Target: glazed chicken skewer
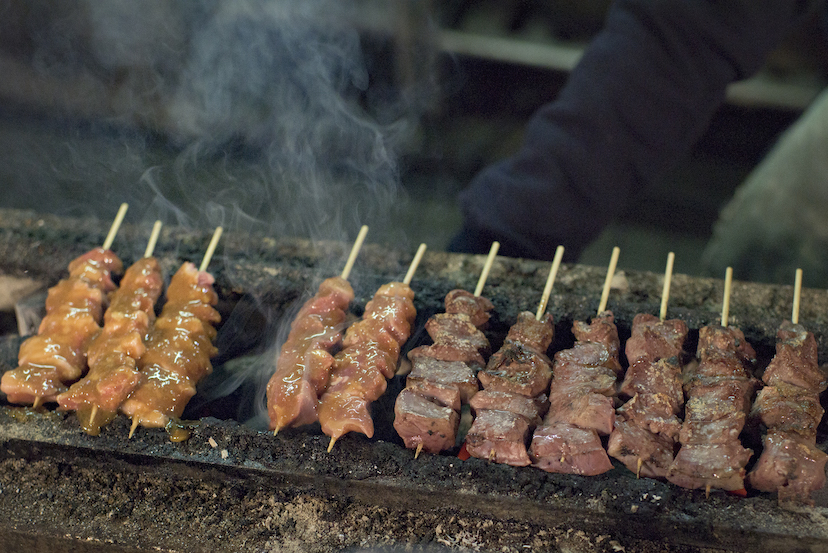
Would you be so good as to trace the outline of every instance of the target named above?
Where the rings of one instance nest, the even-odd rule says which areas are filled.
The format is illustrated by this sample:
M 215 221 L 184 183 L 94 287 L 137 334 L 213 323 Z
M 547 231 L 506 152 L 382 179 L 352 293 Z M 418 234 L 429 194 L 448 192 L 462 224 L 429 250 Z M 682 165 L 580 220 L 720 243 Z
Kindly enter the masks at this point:
M 136 387 L 139 381 L 137 363 L 146 350 L 144 343 L 155 318 L 154 307 L 163 289 L 163 280 L 159 263 L 152 255 L 161 227 L 160 221 L 156 221 L 143 258 L 129 267 L 121 280 L 119 288 L 111 294 L 109 307 L 104 315 L 104 327 L 90 343 L 88 350 L 88 360 L 89 370 L 85 377 L 57 396 L 60 410 L 77 411 L 82 427 L 88 434 L 98 435 L 101 427 L 113 419 L 122 403 Z
M 291 324 L 289 335 L 280 350 L 276 363 L 276 368 L 268 383 L 266 392 L 269 423 L 275 435 L 283 428 L 310 424 L 318 420 L 318 401 L 327 388 L 334 360 L 333 352 L 340 346 L 347 317 L 346 310 L 355 296 L 348 278 L 368 230 L 368 226 L 363 226 L 354 243 L 342 273 L 337 277 L 328 278 L 321 283 L 316 294 L 304 303 Z
M 546 353 L 554 337 L 553 317 L 545 311 L 564 250 L 560 245 L 556 252 L 536 315 L 526 310 L 519 314 L 516 322 L 510 329 L 500 350 L 493 354 L 486 367 L 477 374 L 483 389 L 473 396 L 470 403 L 475 419 L 465 438 L 465 450 L 472 456 L 515 466 L 526 466 L 532 463 L 527 451 L 527 441 L 545 413 L 548 403 L 546 395 L 552 374 L 551 363 Z
M 46 315 L 39 325 L 38 334 L 29 338 L 21 344 L 18 359 L 18 367 L 4 374 L 0 387 L 11 403 L 32 404 L 36 409 L 44 402 L 51 402 L 71 384 L 83 376 L 87 368 L 87 348 L 91 340 L 99 331 L 108 293 L 116 288 L 111 275 L 122 270 L 122 263 L 110 248 L 123 220 L 128 206 L 125 202 L 120 208 L 102 247 L 93 249 L 69 263 L 69 276 L 50 289 L 46 301 Z
M 388 380 L 395 374 L 401 349 L 409 337 L 416 317 L 416 311 L 413 303 L 414 293 L 409 286 L 427 246 L 421 244 L 402 282 L 391 282 L 381 286 L 366 306 L 363 317 L 348 328 L 343 339 L 343 349 L 335 355 L 329 385 L 319 400 L 318 413 L 322 431 L 331 438 L 328 448 L 329 453 L 340 436 L 353 431 L 359 432 L 370 438 L 374 435 L 374 426 L 369 409 L 372 402 L 379 398 L 386 390 Z
M 475 373 L 484 367 L 489 350 L 489 342 L 481 330 L 488 322 L 493 304 L 481 294 L 499 247 L 499 242 L 493 242 L 473 294 L 463 289 L 452 290 L 445 297 L 445 312 L 432 316 L 426 324 L 426 329 L 434 344 L 419 346 L 408 353 L 413 366 L 407 377 L 405 389 L 401 391 L 395 402 L 394 427 L 407 448 L 415 449 L 415 459 L 424 450 L 432 454 L 456 446 L 462 405 L 467 404 L 480 388 Z
M 133 392 L 120 407 L 121 412 L 132 419 L 130 438 L 139 425 L 146 427 L 166 427 L 173 441 L 185 439 L 187 434 L 176 424 L 190 398 L 194 395 L 197 382 L 212 371 L 210 360 L 217 352 L 212 342 L 216 335 L 215 325 L 222 319 L 214 307 L 219 299 L 213 288 L 214 278 L 206 270 L 222 233 L 222 227 L 217 227 L 199 268 L 190 262 L 185 262 L 173 276 L 168 287 L 166 302 L 145 343 L 146 349 L 139 361 L 140 380 Z

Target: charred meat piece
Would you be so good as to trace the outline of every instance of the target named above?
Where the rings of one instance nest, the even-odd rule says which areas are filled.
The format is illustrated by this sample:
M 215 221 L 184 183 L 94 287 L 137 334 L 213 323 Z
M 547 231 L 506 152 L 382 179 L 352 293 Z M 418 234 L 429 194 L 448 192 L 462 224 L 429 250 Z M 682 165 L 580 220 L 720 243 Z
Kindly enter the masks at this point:
M 488 339 L 478 327 L 486 325 L 493 305 L 488 299 L 475 296 L 463 290 L 452 290 L 445 297 L 446 312 L 432 316 L 426 324 L 426 330 L 433 341 L 432 345 L 418 346 L 407 354 L 413 365 L 406 381 L 406 389 L 401 392 L 396 401 L 394 427 L 408 448 L 434 453 L 454 447 L 456 443 L 462 404 L 466 404 L 477 392 L 479 387 L 475 373 L 483 367 L 490 350 Z M 456 390 L 456 395 L 449 390 Z
M 107 301 L 107 294 L 116 288 L 112 280 L 112 274 L 122 270 L 122 263 L 112 251 L 96 248 L 77 258 L 69 264 L 69 277 L 61 281 L 49 290 L 46 302 L 46 314 L 39 327 L 38 334 L 27 339 L 19 348 L 18 367 L 4 374 L 0 383 L 0 388 L 12 403 L 25 404 L 56 401 L 57 395 L 67 390 L 67 386 L 78 380 L 87 371 L 87 349 L 92 339 L 99 333 L 102 317 Z
M 548 388 L 552 370 L 546 352 L 554 336 L 554 328 L 551 315 L 547 314 L 539 320 L 531 312 L 521 312 L 510 330 L 500 350 L 492 356 L 486 368 L 477 374 L 484 389 L 471 400 L 475 418 L 467 434 L 465 444 L 467 452 L 472 456 L 515 466 L 526 466 L 532 463 L 527 451 L 528 440 L 539 421 L 540 409 L 545 408 L 545 393 Z
M 573 348 L 555 353 L 552 378 L 549 394 L 550 405 L 543 424 L 535 430 L 529 452 L 534 466 L 550 472 L 590 475 L 600 474 L 610 469 L 612 465 L 599 437 L 599 432 L 606 435 L 613 430 L 615 419 L 616 378 L 621 369 L 619 358 L 620 344 L 612 312 L 606 310 L 588 324 L 577 320 L 573 325 L 573 333 L 578 340 Z
M 316 422 L 318 399 L 327 387 L 333 362 L 332 350 L 340 345 L 345 324 L 347 308 L 354 297 L 353 289 L 347 281 L 339 277 L 333 277 L 322 281 L 316 294 L 303 305 L 291 324 L 291 329 L 276 361 L 276 369 L 267 386 L 267 402 L 270 428 L 276 431 L 289 426 L 299 426 Z
M 89 371 L 85 377 L 71 386 L 68 391 L 58 395 L 57 400 L 61 410 L 77 411 L 83 428 L 88 434 L 97 435 L 100 431 L 100 427 L 114 418 L 120 406 L 136 387 L 140 379 L 137 363 L 146 350 L 144 343 L 155 320 L 154 306 L 161 294 L 163 283 L 160 266 L 155 258 L 147 257 L 136 262 L 127 269 L 118 289 L 111 295 L 109 307 L 105 313 L 103 330 L 91 341 L 88 352 Z
M 816 431 L 824 413 L 818 396 L 826 387 L 826 372 L 817 364 L 817 345 L 814 336 L 801 325 L 784 322 L 777 333 L 776 354 L 764 372 L 763 379 L 767 386 L 757 396 L 754 409 L 769 430 L 763 439 L 763 450 L 756 465 L 748 476 L 750 486 L 761 491 L 777 492 L 779 503 L 812 504 L 811 493 L 822 488 L 825 483 L 825 467 L 828 455 L 816 448 Z
M 173 276 L 167 291 L 167 300 L 146 341 L 146 350 L 138 365 L 141 374 L 138 386 L 121 406 L 121 411 L 133 420 L 133 429 L 139 424 L 145 427 L 164 427 L 172 420 L 180 417 L 189 400 L 195 394 L 197 382 L 212 371 L 210 358 L 216 355 L 217 351 L 212 342 L 216 335 L 215 325 L 220 321 L 220 316 L 213 306 L 217 303 L 217 295 L 213 288 L 214 279 L 209 273 L 198 270 L 194 264 L 185 262 Z
M 391 282 L 380 287 L 366 306 L 363 318 L 349 327 L 343 340 L 343 349 L 335 355 L 329 385 L 319 400 L 318 415 L 323 432 L 332 438 L 331 445 L 344 434 L 353 431 L 359 432 L 370 438 L 375 431 L 369 405 L 385 392 L 387 384 L 386 380 L 394 375 L 399 358 L 400 350 L 410 335 L 416 312 L 413 302 L 414 292 L 408 285 L 400 282 Z
M 697 352 L 700 360 L 698 366 L 687 369 L 684 379 L 687 396 L 685 418 L 679 438 L 681 447 L 666 475 L 668 481 L 683 487 L 692 488 L 738 490 L 744 487 L 745 467 L 752 454 L 752 450 L 742 447 L 739 436 L 749 409 L 752 396 L 758 385 L 750 370 L 755 354 L 740 330 L 734 327 L 707 326 L 700 329 L 699 344 Z

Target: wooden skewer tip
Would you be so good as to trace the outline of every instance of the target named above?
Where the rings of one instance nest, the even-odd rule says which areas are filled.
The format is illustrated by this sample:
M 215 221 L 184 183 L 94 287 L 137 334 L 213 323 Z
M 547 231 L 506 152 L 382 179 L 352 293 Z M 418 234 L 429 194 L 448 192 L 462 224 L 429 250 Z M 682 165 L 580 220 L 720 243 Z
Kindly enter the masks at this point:
M 111 246 L 125 216 L 128 207 L 128 203 L 122 203 L 110 228 L 107 236 L 102 246 L 104 250 L 108 250 Z
M 344 280 L 348 280 L 350 273 L 367 234 L 368 230 L 368 226 L 363 224 L 353 244 L 344 268 L 340 276 Z
M 410 284 L 423 256 L 425 252 L 427 247 L 425 243 L 421 243 L 410 265 L 407 273 L 403 281 L 404 284 L 408 285 Z
M 327 452 L 330 453 L 332 450 L 337 440 L 335 437 L 331 437 L 331 439 L 327 448 Z
M 551 294 L 564 251 L 564 247 L 560 245 L 557 248 L 548 276 L 539 306 L 536 315 L 536 320 L 540 321 L 547 308 L 549 298 Z
M 606 276 L 601 299 L 598 310 L 598 315 L 605 311 L 607 305 L 613 277 L 615 273 L 620 252 L 620 248 L 616 246 L 613 248 L 611 258 Z
M 674 252 L 668 252 L 667 263 L 665 270 L 664 281 L 659 317 L 662 322 L 666 319 L 666 315 L 669 296 L 673 269 L 675 256 Z
M 33 404 L 33 409 L 37 410 L 41 407 L 44 401 L 44 398 L 40 396 L 36 396 L 34 401 Z
M 416 460 L 419 456 L 423 449 L 423 443 L 419 443 L 416 448 L 415 453 L 414 459 Z
M 799 324 L 799 314 L 801 302 L 802 276 L 802 269 L 797 267 L 795 274 L 794 294 L 793 298 L 792 317 L 792 324 Z
M 162 224 L 160 220 L 156 220 L 153 227 L 147 246 L 144 253 L 145 258 L 151 257 L 154 251 L 161 230 Z
M 491 247 L 479 279 L 473 296 L 479 297 L 481 295 L 491 268 L 499 250 L 500 242 L 494 241 Z
M 733 271 L 732 267 L 727 267 L 725 275 L 724 288 L 722 305 L 721 326 L 726 327 L 728 326 L 730 300 L 732 284 L 732 279 Z
M 214 232 L 211 240 L 205 253 L 204 257 L 198 271 L 206 271 L 214 252 L 223 232 L 223 227 L 217 226 Z
M 137 417 L 133 417 L 128 439 L 132 438 L 139 424 L 139 420 Z

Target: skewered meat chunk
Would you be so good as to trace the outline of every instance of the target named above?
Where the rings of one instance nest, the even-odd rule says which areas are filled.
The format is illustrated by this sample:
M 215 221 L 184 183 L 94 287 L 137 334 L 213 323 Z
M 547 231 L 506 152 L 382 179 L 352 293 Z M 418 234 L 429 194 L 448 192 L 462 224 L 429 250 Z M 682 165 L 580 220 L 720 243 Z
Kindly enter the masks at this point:
M 826 372 L 817 364 L 817 345 L 814 336 L 800 325 L 787 322 L 782 324 L 777 334 L 776 355 L 764 372 L 763 379 L 767 385 L 757 396 L 754 409 L 769 430 L 763 438 L 763 450 L 755 467 L 748 476 L 749 485 L 761 491 L 777 492 L 779 503 L 814 504 L 810 494 L 825 485 L 825 467 L 828 455 L 816 447 L 816 431 L 824 413 L 818 396 L 826 387 Z
M 351 431 L 361 432 L 369 438 L 373 436 L 374 428 L 369 405 L 383 394 L 387 386 L 386 379 L 394 376 L 401 348 L 408 339 L 417 313 L 413 304 L 414 292 L 408 285 L 400 282 L 393 282 L 381 286 L 372 299 L 368 302 L 362 319 L 349 327 L 343 341 L 343 348 L 335 357 L 329 386 L 319 400 L 318 415 L 323 432 L 334 440 Z
M 195 394 L 198 381 L 212 371 L 210 360 L 217 352 L 211 341 L 217 336 L 215 326 L 220 320 L 220 315 L 213 307 L 217 302 L 217 295 L 213 288 L 214 278 L 208 273 L 197 269 L 193 263 L 185 262 L 172 277 L 167 292 L 167 300 L 146 341 L 146 351 L 139 361 L 140 381 L 133 393 L 121 406 L 121 411 L 133 420 L 133 428 L 137 424 L 147 427 L 163 427 L 174 418 L 180 417 L 190 398 Z
M 316 294 L 304 304 L 292 322 L 290 332 L 280 351 L 276 364 L 276 369 L 267 386 L 267 404 L 271 429 L 278 430 L 290 426 L 299 426 L 317 421 L 317 406 L 319 398 L 328 386 L 333 359 L 332 350 L 340 344 L 345 324 L 347 307 L 354 298 L 353 289 L 348 282 L 340 277 L 333 277 L 322 281 Z
M 110 305 L 104 316 L 104 328 L 92 341 L 88 350 L 89 373 L 56 398 L 62 410 L 79 411 L 79 418 L 84 429 L 88 434 L 97 435 L 101 427 L 113 418 L 121 404 L 136 387 L 141 377 L 137 369 L 137 360 L 146 352 L 144 342 L 155 319 L 154 305 L 160 296 L 163 284 L 160 267 L 155 258 L 147 257 L 138 261 L 128 268 L 118 288 L 112 295 Z
M 99 331 L 107 293 L 115 289 L 111 274 L 122 270 L 122 262 L 109 250 L 96 248 L 77 258 L 69 264 L 69 276 L 49 290 L 46 302 L 46 315 L 40 325 L 37 335 L 30 337 L 21 345 L 18 358 L 18 368 L 4 373 L 0 387 L 12 403 L 31 404 L 37 401 L 55 401 L 57 395 L 82 376 L 87 368 L 87 348 L 91 340 Z
M 664 478 L 674 458 L 674 447 L 682 428 L 682 422 L 678 417 L 684 402 L 681 371 L 679 361 L 688 331 L 687 325 L 681 320 L 662 320 L 650 314 L 639 314 L 634 317 L 631 335 L 625 346 L 625 353 L 630 364 L 619 390 L 619 395 L 631 397 L 626 403 L 617 409 L 615 425 L 609 440 L 607 450 L 609 455 L 620 460 L 630 470 L 646 477 Z
M 455 446 L 457 428 L 459 423 L 459 414 L 457 410 L 444 406 L 413 389 L 406 388 L 401 391 L 395 402 L 395 414 L 394 427 L 402 438 L 407 448 L 412 449 L 422 446 L 424 451 L 435 453 Z
M 577 320 L 573 325 L 573 333 L 578 341 L 571 349 L 557 352 L 554 357 L 553 378 L 549 393 L 549 409 L 542 425 L 535 430 L 529 451 L 533 466 L 552 472 L 587 475 L 597 475 L 611 469 L 612 465 L 598 433 L 608 434 L 612 431 L 615 419 L 616 376 L 621 370 L 619 358 L 620 343 L 612 312 L 604 311 L 588 324 Z
M 474 421 L 466 437 L 466 449 L 470 455 L 515 466 L 526 466 L 532 463 L 527 451 L 527 443 L 532 432 L 539 422 L 539 404 L 543 409 L 546 398 L 544 394 L 548 387 L 552 372 L 546 352 L 554 336 L 554 328 L 551 315 L 547 314 L 539 320 L 530 312 L 521 312 L 508 333 L 500 350 L 492 356 L 486 368 L 477 374 L 484 389 L 471 400 L 475 415 Z
M 740 330 L 733 327 L 707 326 L 700 329 L 698 350 L 699 364 L 694 368 L 688 368 L 684 377 L 687 396 L 685 419 L 679 438 L 681 447 L 665 476 L 670 482 L 688 488 L 719 488 L 727 490 L 738 490 L 744 487 L 745 467 L 752 454 L 751 450 L 743 447 L 738 439 L 758 383 L 752 376 L 750 369 L 756 355 Z
M 493 305 L 488 299 L 473 295 L 463 290 L 452 290 L 445 297 L 446 312 L 432 316 L 426 324 L 426 328 L 434 344 L 415 348 L 407 354 L 413 365 L 406 381 L 406 389 L 400 393 L 395 404 L 394 428 L 403 440 L 407 448 L 423 450 L 433 454 L 455 446 L 460 418 L 459 412 L 462 405 L 470 401 L 479 388 L 475 372 L 483 367 L 490 348 L 488 340 L 478 327 L 487 324 Z M 436 390 L 444 388 L 455 389 L 460 401 L 459 405 L 453 400 L 449 405 L 445 389 L 439 395 Z

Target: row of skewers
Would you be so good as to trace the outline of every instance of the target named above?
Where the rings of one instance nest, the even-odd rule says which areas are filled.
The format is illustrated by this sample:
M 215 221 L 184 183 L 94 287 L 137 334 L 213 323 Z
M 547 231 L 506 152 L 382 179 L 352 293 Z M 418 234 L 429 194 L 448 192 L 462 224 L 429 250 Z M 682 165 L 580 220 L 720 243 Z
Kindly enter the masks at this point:
M 520 312 L 499 350 L 492 355 L 485 331 L 493 304 L 481 294 L 499 246 L 494 242 L 474 293 L 454 289 L 445 297 L 445 311 L 430 318 L 425 327 L 433 343 L 415 348 L 408 353 L 412 366 L 403 391 L 396 397 L 394 426 L 408 448 L 435 454 L 462 445 L 460 455 L 572 474 L 597 475 L 612 469 L 612 456 L 638 476 L 664 479 L 687 488 L 742 490 L 752 452 L 738 441 L 748 415 L 758 416 L 767 428 L 762 455 L 747 478 L 753 489 L 778 492 L 781 501 L 809 502 L 810 493 L 824 485 L 827 455 L 816 447 L 816 429 L 824 413 L 818 399 L 828 380 L 817 362 L 815 338 L 797 323 L 801 275 L 798 271 L 793 320 L 780 326 L 776 356 L 763 375 L 764 387 L 753 376 L 757 356 L 739 329 L 728 325 L 730 269 L 726 276 L 721 324 L 699 329 L 698 362 L 683 364 L 687 324 L 666 318 L 673 255 L 668 257 L 660 315 L 637 314 L 625 347 L 628 369 L 623 371 L 619 338 L 612 311 L 605 310 L 620 250 L 614 249 L 598 310 L 591 322 L 577 321 L 572 326 L 575 344 L 549 358 L 546 353 L 554 337 L 554 321 L 546 308 L 564 249 L 559 247 L 536 313 Z M 131 437 L 137 426 L 166 427 L 174 440 L 187 437 L 179 419 L 199 380 L 210 372 L 218 315 L 212 276 L 205 271 L 222 231 L 217 228 L 200 268 L 185 262 L 171 280 L 161 314 L 155 318 L 155 307 L 164 286 L 159 264 L 152 256 L 161 223 L 155 225 L 144 258 L 129 267 L 117 287 L 111 277 L 122 269 L 121 261 L 109 249 L 123 217 L 124 205 L 104 244 L 70 263 L 70 276 L 50 290 L 40 331 L 21 345 L 18 368 L 4 374 L 0 386 L 11 402 L 37 406 L 56 401 L 61 411 L 75 411 L 84 430 L 94 435 L 120 411 L 132 419 Z M 355 293 L 347 280 L 368 228 L 363 226 L 340 276 L 325 279 L 293 320 L 266 391 L 271 430 L 317 423 L 330 438 L 329 449 L 348 431 L 374 436 L 371 408 L 398 369 L 401 350 L 410 337 L 416 314 L 411 283 L 426 246 L 421 244 L 403 281 L 381 285 L 358 321 L 348 325 L 348 309 Z M 471 412 L 474 420 L 466 432 L 459 431 L 463 412 Z
M 110 249 L 128 207 L 123 203 L 103 244 L 69 263 L 69 276 L 50 289 L 46 301 L 46 314 L 39 326 L 37 334 L 26 339 L 19 349 L 18 367 L 3 374 L 0 387 L 10 402 L 38 407 L 47 402 L 56 402 L 61 411 L 76 412 L 84 430 L 94 436 L 120 412 L 132 419 L 130 437 L 138 426 L 167 428 L 173 441 L 184 439 L 189 435 L 179 419 L 189 399 L 195 394 L 197 382 L 212 371 L 210 360 L 217 352 L 212 343 L 220 317 L 214 306 L 219 298 L 213 288 L 214 279 L 206 270 L 222 232 L 221 226 L 217 228 L 199 268 L 186 261 L 171 278 L 161 314 L 156 318 L 155 306 L 161 295 L 164 281 L 159 261 L 152 256 L 161 228 L 160 221 L 154 225 L 144 256 L 125 271 L 117 286 L 112 278 L 123 270 L 123 263 Z
M 435 454 L 462 445 L 460 457 L 472 456 L 517 466 L 533 466 L 552 472 L 597 476 L 613 468 L 612 456 L 638 476 L 659 478 L 689 489 L 721 489 L 744 495 L 746 478 L 754 490 L 778 492 L 780 501 L 810 502 L 810 493 L 824 486 L 827 455 L 816 446 L 816 431 L 823 414 L 818 395 L 828 386 L 828 375 L 817 363 L 815 338 L 797 322 L 802 271 L 797 272 L 793 318 L 779 329 L 776 357 L 763 375 L 764 387 L 753 402 L 761 382 L 754 377 L 757 356 L 739 329 L 728 324 L 732 269 L 726 273 L 721 324 L 706 326 L 699 330 L 698 362 L 682 363 L 687 356 L 683 349 L 689 330 L 684 321 L 665 319 L 674 257 L 669 254 L 659 317 L 644 312 L 634 317 L 631 336 L 624 346 L 629 369 L 624 371 L 620 360 L 621 346 L 613 314 L 605 309 L 620 250 L 614 249 L 597 314 L 590 322 L 576 321 L 571 329 L 576 339 L 574 347 L 557 352 L 551 361 L 546 353 L 554 337 L 553 319 L 545 310 L 564 249 L 558 248 L 537 313 L 521 312 L 499 351 L 492 355 L 484 332 L 493 304 L 480 294 L 498 247 L 495 242 L 474 294 L 454 289 L 445 297 L 445 311 L 430 318 L 425 327 L 433 343 L 412 349 L 407 355 L 413 364 L 404 388 L 396 398 L 394 426 L 407 448 Z M 315 385 L 301 403 L 320 406 L 318 419 L 332 444 L 348 430 L 373 436 L 367 406 L 383 392 L 414 317 L 412 303 L 407 309 L 387 310 L 387 323 L 406 327 L 380 370 L 354 384 L 355 366 L 373 364 L 369 356 L 331 354 L 337 347 L 334 331 L 344 319 L 340 314 L 332 326 L 308 326 L 310 311 L 300 311 L 267 389 L 273 431 L 315 422 L 314 416 L 282 415 L 284 405 L 291 405 L 290 388 L 306 378 L 306 365 L 286 356 L 295 343 L 305 343 L 306 336 L 327 336 L 306 359 L 330 357 L 332 386 L 359 389 L 358 397 L 325 407 L 325 419 L 342 421 L 336 429 L 321 416 L 328 392 Z M 749 475 L 745 470 L 754 452 L 742 446 L 739 437 L 749 416 L 758 417 L 767 428 L 762 455 Z M 462 440 L 459 431 L 464 405 L 470 409 L 474 420 Z M 360 341 L 378 340 L 377 335 L 359 330 Z M 342 374 L 343 357 L 349 357 L 350 374 Z M 312 316 L 317 325 L 327 316 L 315 310 Z M 365 319 L 375 318 L 369 302 Z M 348 330 L 341 351 L 349 350 Z M 342 300 L 336 308 L 343 311 L 349 302 Z M 302 327 L 315 329 L 303 336 Z

